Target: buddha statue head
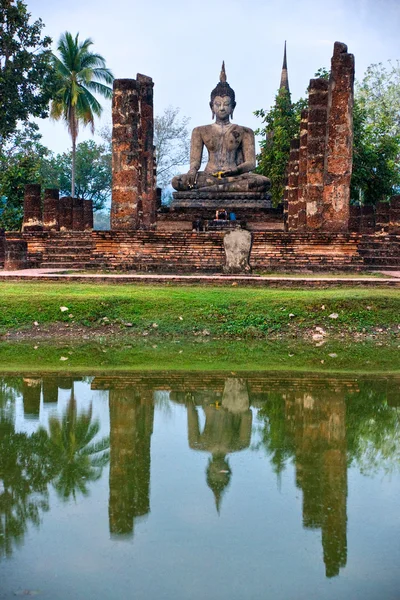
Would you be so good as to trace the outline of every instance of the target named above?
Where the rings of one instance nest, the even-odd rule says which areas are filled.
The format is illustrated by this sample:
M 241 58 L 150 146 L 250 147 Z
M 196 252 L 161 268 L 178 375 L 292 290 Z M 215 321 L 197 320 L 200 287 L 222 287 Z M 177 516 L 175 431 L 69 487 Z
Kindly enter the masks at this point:
M 213 120 L 216 114 L 222 120 L 228 119 L 232 115 L 236 105 L 235 98 L 235 93 L 226 80 L 225 64 L 223 60 L 220 76 L 220 80 L 216 87 L 212 90 L 210 100 L 210 106 L 212 113 Z

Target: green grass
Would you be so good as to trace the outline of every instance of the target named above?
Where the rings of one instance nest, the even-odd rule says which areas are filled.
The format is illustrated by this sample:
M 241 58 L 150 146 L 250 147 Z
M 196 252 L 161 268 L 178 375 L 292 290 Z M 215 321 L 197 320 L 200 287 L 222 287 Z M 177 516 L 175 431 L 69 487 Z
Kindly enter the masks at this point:
M 317 347 L 311 343 L 292 341 L 271 342 L 256 340 L 211 340 L 199 339 L 189 342 L 182 340 L 157 341 L 145 339 L 135 340 L 128 343 L 111 342 L 105 338 L 93 343 L 80 344 L 75 340 L 53 344 L 45 344 L 33 341 L 16 343 L 0 342 L 0 372 L 82 372 L 92 374 L 101 372 L 148 371 L 216 371 L 239 372 L 259 371 L 266 372 L 346 373 L 400 373 L 399 347 L 391 342 L 378 346 L 374 342 L 345 344 L 337 340 L 328 341 L 324 346 Z
M 119 328 L 128 331 L 124 323 L 130 323 L 129 333 L 142 333 L 144 329 L 160 336 L 191 336 L 206 329 L 212 337 L 266 337 L 275 333 L 288 334 L 317 326 L 328 328 L 331 334 L 371 331 L 378 327 L 388 329 L 396 336 L 400 322 L 400 292 L 396 289 L 369 288 L 299 289 L 268 289 L 231 287 L 110 285 L 74 283 L 46 283 L 19 282 L 15 283 L 0 283 L 0 334 L 20 329 L 45 326 L 55 323 L 69 323 L 90 327 L 106 322 Z M 329 318 L 332 313 L 338 313 L 338 319 Z M 62 306 L 68 307 L 68 311 L 60 312 Z M 157 324 L 157 329 L 152 327 L 153 322 Z

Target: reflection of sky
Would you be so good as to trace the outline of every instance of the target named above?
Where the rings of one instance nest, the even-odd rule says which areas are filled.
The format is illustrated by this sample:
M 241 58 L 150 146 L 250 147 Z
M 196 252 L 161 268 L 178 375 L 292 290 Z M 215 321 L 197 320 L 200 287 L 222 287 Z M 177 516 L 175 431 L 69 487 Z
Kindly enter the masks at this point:
M 361 600 L 396 599 L 400 581 L 396 565 L 400 564 L 400 519 L 398 509 L 400 482 L 398 477 L 363 477 L 355 467 L 348 471 L 348 563 L 338 577 L 327 581 L 323 562 L 320 530 L 304 530 L 302 524 L 302 492 L 294 486 L 295 470 L 291 463 L 283 473 L 279 487 L 269 459 L 263 451 L 242 450 L 229 456 L 232 473 L 230 485 L 223 498 L 220 516 L 216 512 L 212 493 L 205 483 L 208 454 L 188 449 L 186 406 L 168 402 L 168 392 L 155 392 L 156 407 L 151 445 L 151 513 L 136 524 L 134 536 L 127 541 L 110 540 L 108 525 L 108 469 L 104 470 L 101 481 L 89 484 L 90 498 L 77 497 L 76 502 L 65 504 L 51 492 L 49 513 L 43 515 L 41 528 L 30 530 L 23 547 L 16 550 L 13 560 L 0 563 L 0 579 L 5 585 L 6 599 L 19 589 L 41 590 L 45 596 L 54 600 L 127 598 L 156 600 L 219 599 L 217 600 L 270 599 L 278 600 L 341 599 Z M 93 401 L 93 414 L 104 419 L 100 435 L 107 435 L 109 424 L 107 393 L 91 391 L 88 383 L 74 383 L 79 412 Z M 69 399 L 69 391 L 60 391 L 58 413 L 62 413 Z M 258 433 L 253 431 L 252 446 L 256 445 Z M 24 426 L 19 414 L 19 429 Z
M 22 396 L 18 396 L 15 405 L 15 428 L 17 432 L 24 432 L 30 434 L 38 430 L 40 426 L 48 429 L 48 420 L 50 415 L 56 415 L 61 418 L 66 411 L 71 395 L 71 390 L 62 389 L 58 388 L 58 404 L 47 404 L 43 402 L 43 392 L 41 395 L 39 419 L 28 419 L 24 417 L 24 409 Z M 100 423 L 100 430 L 97 437 L 103 437 L 109 434 L 109 421 L 108 392 L 101 390 L 90 390 L 90 384 L 79 381 L 74 381 L 74 387 L 75 397 L 78 403 L 78 412 L 83 411 L 87 411 L 92 403 L 92 409 L 93 419 L 98 419 Z

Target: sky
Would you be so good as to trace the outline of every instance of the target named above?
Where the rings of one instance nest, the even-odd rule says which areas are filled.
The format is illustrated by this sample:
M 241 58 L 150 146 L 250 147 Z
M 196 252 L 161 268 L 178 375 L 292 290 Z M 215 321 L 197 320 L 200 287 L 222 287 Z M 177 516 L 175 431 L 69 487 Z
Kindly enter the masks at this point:
M 41 17 L 45 25 L 43 33 L 52 37 L 54 52 L 61 33 L 69 31 L 74 35 L 79 32 L 80 39 L 91 37 L 94 43 L 91 50 L 102 54 L 116 78 L 136 78 L 137 72 L 151 76 L 155 84 L 154 91 L 155 114 L 161 114 L 167 106 L 179 107 L 181 116 L 190 117 L 190 128 L 212 122 L 209 104 L 210 92 L 218 82 L 222 60 L 225 60 L 228 83 L 235 89 L 237 105 L 233 121 L 256 129 L 261 123 L 252 113 L 259 108 L 268 109 L 273 103 L 280 81 L 284 41 L 287 40 L 289 82 L 294 102 L 304 94 L 309 81 L 320 67 L 329 68 L 335 40 L 344 42 L 355 56 L 356 78 L 361 79 L 369 64 L 400 59 L 400 0 L 206 0 L 195 2 L 191 0 L 68 0 L 24 0 L 33 19 Z M 69 150 L 70 140 L 64 124 L 47 120 L 39 122 L 44 144 L 57 153 Z M 95 124 L 97 131 L 102 125 L 111 123 L 111 104 L 101 99 L 104 109 L 103 118 Z M 77 142 L 92 138 L 89 130 L 81 130 Z

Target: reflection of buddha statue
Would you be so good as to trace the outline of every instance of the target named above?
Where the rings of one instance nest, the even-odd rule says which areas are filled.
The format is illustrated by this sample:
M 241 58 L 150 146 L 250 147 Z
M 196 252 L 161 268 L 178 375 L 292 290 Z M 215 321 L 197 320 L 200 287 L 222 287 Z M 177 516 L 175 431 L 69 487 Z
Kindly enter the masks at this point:
M 199 414 L 194 404 L 188 404 L 187 409 L 188 413 L 188 430 L 189 446 L 194 450 L 208 452 L 212 454 L 207 467 L 207 483 L 213 492 L 217 509 L 219 511 L 223 493 L 229 484 L 231 476 L 231 468 L 225 455 L 237 452 L 249 447 L 251 438 L 252 420 L 252 413 L 249 407 L 249 397 L 246 383 L 243 379 L 228 378 L 225 383 L 221 406 L 219 402 L 220 395 L 216 396 L 214 404 L 202 404 L 205 417 L 205 423 L 203 429 L 200 428 Z
M 249 128 L 230 123 L 230 119 L 236 105 L 234 91 L 226 81 L 225 67 L 223 62 L 219 83 L 211 93 L 210 105 L 213 117 L 217 117 L 214 124 L 197 127 L 193 130 L 191 141 L 190 168 L 187 174 L 176 176 L 172 182 L 172 186 L 178 191 L 198 190 L 202 192 L 246 192 L 261 193 L 266 192 L 270 184 L 269 178 L 250 172 L 256 167 L 254 132 Z M 204 171 L 199 171 L 202 160 L 204 145 L 208 151 L 208 161 Z

